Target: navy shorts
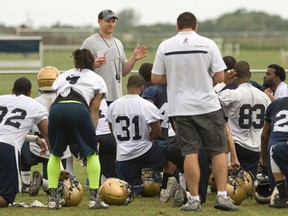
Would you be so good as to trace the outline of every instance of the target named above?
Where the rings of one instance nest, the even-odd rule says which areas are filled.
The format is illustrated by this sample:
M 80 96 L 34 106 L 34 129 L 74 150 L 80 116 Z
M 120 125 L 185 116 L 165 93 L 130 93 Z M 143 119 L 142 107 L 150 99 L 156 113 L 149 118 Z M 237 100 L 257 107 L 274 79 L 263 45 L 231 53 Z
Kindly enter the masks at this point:
M 49 116 L 48 134 L 49 140 L 51 147 L 51 153 L 58 157 L 62 157 L 64 152 L 69 144 L 77 143 L 80 152 L 83 157 L 89 156 L 95 153 L 99 154 L 98 153 L 97 144 L 97 140 L 94 127 L 92 122 L 88 108 L 84 104 L 76 102 L 66 103 L 60 103 L 51 106 Z
M 260 157 L 260 152 L 256 152 L 246 149 L 239 145 L 240 144 L 235 143 L 235 148 L 237 156 L 242 168 L 246 171 L 250 171 L 253 175 L 254 179 L 257 175 L 257 170 L 258 164 Z
M 34 154 L 30 151 L 30 146 L 29 142 L 25 142 L 22 147 L 21 150 L 21 171 L 30 171 L 32 166 L 34 166 L 40 163 L 42 163 L 42 166 L 43 178 L 47 179 L 47 169 L 48 159 L 38 156 Z
M 17 169 L 17 164 L 15 154 L 15 150 L 14 146 L 4 143 L 0 143 L 0 183 L 1 181 L 0 188 L 0 196 L 1 196 L 5 199 L 8 204 L 13 203 L 18 192 L 19 184 L 18 179 L 19 173 Z M 18 159 L 18 167 L 20 167 L 20 164 Z M 20 155 L 18 152 L 18 157 L 20 157 Z
M 107 178 L 112 177 L 117 177 L 116 172 L 116 141 L 114 137 L 111 133 L 108 134 L 98 135 L 97 138 L 99 145 L 99 158 L 101 167 L 101 171 L 103 175 Z
M 226 152 L 226 134 L 224 129 L 225 127 L 225 121 L 223 115 L 222 108 L 220 110 L 205 114 L 190 116 L 174 116 L 173 118 L 175 125 L 177 133 L 177 141 L 180 146 L 183 155 L 191 154 L 195 154 L 199 152 L 201 145 L 208 156 L 212 156 L 220 154 Z
M 288 161 L 288 144 L 286 143 L 278 143 L 276 144 L 271 146 L 271 151 L 272 157 L 277 165 L 278 165 L 282 173 L 288 178 L 288 165 L 287 167 Z
M 140 156 L 136 158 L 130 160 L 124 161 L 117 161 L 116 166 L 117 173 L 119 178 L 126 181 L 127 182 L 132 186 L 132 189 L 135 195 L 136 195 L 140 194 L 143 190 L 142 171 L 143 168 L 151 168 L 157 171 L 162 171 L 164 167 L 166 164 L 166 160 L 163 152 L 161 148 L 162 146 L 158 144 L 160 143 L 155 142 L 152 146 L 147 152 Z

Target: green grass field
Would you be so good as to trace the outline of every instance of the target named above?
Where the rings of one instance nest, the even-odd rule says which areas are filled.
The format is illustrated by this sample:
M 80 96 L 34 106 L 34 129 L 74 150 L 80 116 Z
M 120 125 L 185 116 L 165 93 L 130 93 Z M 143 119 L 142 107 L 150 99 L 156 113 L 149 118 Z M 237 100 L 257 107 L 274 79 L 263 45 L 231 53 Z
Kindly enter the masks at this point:
M 127 206 L 112 206 L 108 209 L 104 210 L 88 210 L 87 204 L 88 202 L 88 190 L 85 190 L 85 194 L 83 199 L 79 206 L 75 207 L 63 208 L 57 211 L 50 211 L 45 208 L 34 208 L 12 207 L 4 209 L 0 209 L 0 216 L 21 215 L 21 216 L 32 215 L 60 215 L 64 216 L 81 215 L 116 215 L 116 216 L 120 215 L 129 216 L 127 215 L 148 216 L 189 215 L 194 213 L 189 212 L 182 212 L 177 208 L 173 208 L 171 203 L 162 204 L 157 197 L 149 198 L 137 197 L 132 203 Z M 271 209 L 264 205 L 257 204 L 255 200 L 248 198 L 239 206 L 240 210 L 237 212 L 226 212 L 214 209 L 213 204 L 215 198 L 215 194 L 209 194 L 207 197 L 207 203 L 202 206 L 202 212 L 196 213 L 198 215 L 230 215 L 228 216 L 239 215 L 255 216 L 262 215 L 287 215 L 287 209 Z M 284 65 L 281 60 L 280 51 L 242 51 L 239 56 L 235 56 L 237 60 L 244 60 L 249 62 L 252 69 L 266 69 L 267 65 L 274 63 L 280 64 L 287 69 L 288 65 Z M 64 71 L 73 67 L 71 56 L 72 51 L 45 51 L 44 56 L 44 65 L 52 65 L 58 68 L 59 70 Z M 0 74 L 0 94 L 10 94 L 14 80 L 22 76 L 26 76 L 32 81 L 33 87 L 32 97 L 36 97 L 38 95 L 36 78 L 37 72 L 34 68 L 35 73 L 13 74 Z M 35 199 L 47 205 L 47 195 L 41 190 L 37 197 L 30 197 L 26 194 L 22 195 L 22 194 L 17 195 L 17 202 L 24 202 L 29 206 Z M 80 167 L 79 162 L 75 160 L 74 164 L 76 176 L 83 185 L 86 177 L 86 172 L 85 168 Z M 153 63 L 155 53 L 149 53 L 146 59 L 139 61 L 135 66 L 134 70 L 137 70 L 142 63 L 147 62 Z M 252 73 L 252 79 L 262 84 L 263 73 Z M 32 169 L 41 170 L 40 164 Z M 126 83 L 127 77 L 125 77 L 123 81 L 123 85 Z M 126 54 L 128 59 L 131 55 L 131 52 Z M 23 71 L 25 69 L 19 69 Z
M 108 216 L 106 215 L 125 216 L 166 216 L 189 215 L 193 214 L 209 216 L 211 215 L 232 216 L 236 215 L 255 216 L 262 216 L 267 215 L 272 216 L 287 215 L 287 209 L 274 209 L 268 208 L 266 204 L 259 204 L 253 199 L 249 197 L 244 200 L 239 207 L 239 211 L 235 212 L 228 212 L 217 210 L 213 208 L 215 197 L 215 193 L 209 194 L 207 196 L 207 202 L 202 205 L 202 211 L 197 213 L 183 212 L 178 208 L 173 208 L 171 202 L 165 203 L 161 203 L 158 197 L 147 197 L 145 198 L 140 196 L 135 198 L 134 201 L 127 206 L 112 206 L 108 209 L 100 210 L 88 210 L 88 188 L 86 188 L 82 202 L 76 207 L 63 207 L 59 210 L 53 211 L 46 208 L 37 208 L 9 207 L 4 209 L 0 209 L 0 215 L 3 216 L 19 215 L 23 216 L 38 215 L 56 215 L 67 216 L 80 215 L 82 216 L 87 215 Z M 41 190 L 37 197 L 31 197 L 27 194 L 18 194 L 15 200 L 19 203 L 24 202 L 29 206 L 35 199 L 47 205 L 47 195 Z M 78 161 L 74 160 L 74 165 L 75 173 L 79 181 L 84 185 L 86 174 L 86 169 L 80 166 Z M 39 165 L 32 168 L 41 171 L 41 166 Z
M 244 60 L 249 62 L 251 70 L 256 69 L 266 69 L 269 64 L 275 63 L 280 65 L 287 69 L 288 65 L 283 63 L 280 52 L 279 50 L 270 50 L 268 51 L 255 50 L 251 51 L 243 51 L 238 55 L 233 56 L 238 60 Z M 73 50 L 64 50 L 58 51 L 50 50 L 46 50 L 44 53 L 43 65 L 51 65 L 57 67 L 59 70 L 64 71 L 73 68 L 73 62 L 71 56 Z M 32 97 L 36 97 L 38 95 L 36 78 L 37 76 L 37 69 L 27 69 L 21 68 L 16 70 L 22 71 L 33 70 L 35 73 L 13 74 L 5 74 L 1 73 L 1 70 L 6 70 L 0 68 L 0 94 L 10 94 L 13 84 L 14 80 L 22 76 L 25 76 L 31 80 L 33 85 L 32 93 Z M 138 61 L 133 69 L 137 71 L 141 64 L 145 62 L 153 63 L 155 55 L 155 53 L 148 52 L 147 58 Z M 259 73 L 253 72 L 251 78 L 261 84 L 263 79 L 263 73 Z M 124 95 L 126 92 L 126 82 L 128 75 L 123 80 L 123 87 Z M 126 57 L 129 59 L 132 53 L 127 51 Z

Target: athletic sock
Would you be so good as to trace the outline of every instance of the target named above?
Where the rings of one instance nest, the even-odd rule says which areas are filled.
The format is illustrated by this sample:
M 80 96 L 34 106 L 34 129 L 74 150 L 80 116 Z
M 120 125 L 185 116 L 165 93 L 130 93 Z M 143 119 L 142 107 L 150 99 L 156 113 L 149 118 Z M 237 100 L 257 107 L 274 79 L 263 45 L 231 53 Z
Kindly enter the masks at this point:
M 99 188 L 100 176 L 101 167 L 100 165 L 99 156 L 95 154 L 94 154 L 90 156 L 87 156 L 87 172 L 89 180 L 89 188 L 92 189 L 97 189 Z
M 47 168 L 48 178 L 48 182 L 49 188 L 58 188 L 59 179 L 60 173 L 60 165 L 61 157 L 58 157 L 52 154 L 51 153 L 48 163 Z

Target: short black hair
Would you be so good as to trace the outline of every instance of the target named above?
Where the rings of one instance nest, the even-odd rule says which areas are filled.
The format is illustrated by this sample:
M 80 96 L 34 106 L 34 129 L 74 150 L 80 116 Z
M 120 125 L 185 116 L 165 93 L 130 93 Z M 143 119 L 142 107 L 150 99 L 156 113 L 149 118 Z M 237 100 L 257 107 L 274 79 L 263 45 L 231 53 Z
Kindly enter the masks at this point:
M 192 28 L 194 30 L 196 29 L 197 23 L 197 19 L 195 15 L 193 13 L 189 12 L 186 12 L 182 13 L 178 16 L 177 21 L 177 25 L 179 30 L 181 30 L 185 28 Z
M 138 72 L 140 76 L 141 75 L 143 77 L 146 82 L 151 82 L 151 73 L 153 65 L 154 64 L 148 63 L 143 63 L 140 67 Z
M 233 69 L 236 63 L 236 59 L 232 56 L 224 56 L 223 58 L 224 64 L 225 62 L 226 67 L 225 71 L 232 69 Z
M 22 77 L 15 80 L 12 91 L 13 91 L 14 94 L 18 95 L 22 94 L 27 96 L 31 91 L 32 87 L 31 81 L 25 77 Z
M 127 88 L 136 87 L 136 88 L 141 87 L 145 85 L 145 81 L 143 77 L 139 75 L 132 75 L 128 78 L 127 87 Z
M 281 81 L 285 81 L 286 77 L 286 73 L 284 68 L 277 64 L 271 64 L 267 67 L 269 68 L 273 68 L 275 71 L 275 75 L 279 77 Z
M 250 66 L 248 62 L 244 61 L 239 61 L 235 64 L 234 69 L 237 73 L 237 77 L 241 78 L 245 78 L 249 77 L 249 79 L 251 75 L 250 70 Z

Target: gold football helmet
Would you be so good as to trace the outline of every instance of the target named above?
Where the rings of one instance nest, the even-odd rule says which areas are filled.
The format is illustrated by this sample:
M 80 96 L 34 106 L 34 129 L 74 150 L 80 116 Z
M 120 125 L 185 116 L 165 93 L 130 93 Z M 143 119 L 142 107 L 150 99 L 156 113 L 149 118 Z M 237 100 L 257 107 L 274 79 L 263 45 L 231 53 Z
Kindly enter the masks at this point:
M 241 168 L 238 172 L 238 177 L 242 179 L 243 181 L 242 187 L 246 190 L 246 194 L 249 196 L 252 196 L 253 194 L 254 186 L 253 188 L 254 184 L 254 178 L 252 173 L 248 171 L 246 171 L 242 169 Z
M 109 178 L 100 186 L 99 191 L 99 195 L 103 202 L 104 201 L 106 204 L 111 205 L 126 205 L 130 203 L 134 198 L 133 193 L 131 190 L 131 186 L 125 181 L 121 180 L 117 178 Z
M 38 85 L 38 89 L 40 92 L 45 91 L 52 91 L 52 85 L 56 78 L 60 75 L 60 71 L 56 68 L 52 66 L 47 66 L 43 68 L 38 72 L 37 79 Z
M 65 204 L 64 202 L 63 206 L 77 206 L 81 201 L 83 197 L 84 191 L 82 185 L 76 180 L 69 179 L 65 179 L 63 182 L 63 186 L 64 196 Z
M 235 205 L 240 205 L 244 200 L 246 196 L 246 191 L 244 187 L 243 189 L 243 180 L 235 175 L 230 175 L 232 176 L 228 176 L 228 179 L 226 189 L 227 189 L 227 193 L 234 202 Z
M 148 168 L 144 168 L 146 169 L 142 169 L 143 190 L 144 191 L 140 194 L 144 197 L 153 197 L 159 194 L 162 180 L 162 176 L 161 176 L 160 172 L 154 171 L 155 170 Z

